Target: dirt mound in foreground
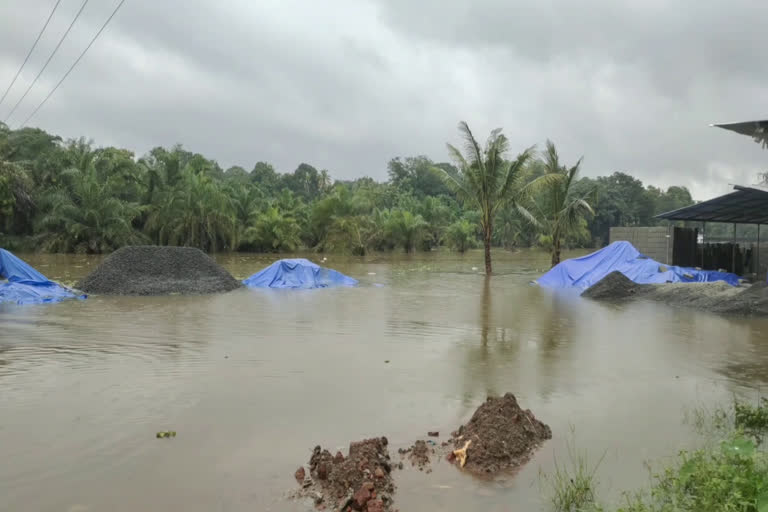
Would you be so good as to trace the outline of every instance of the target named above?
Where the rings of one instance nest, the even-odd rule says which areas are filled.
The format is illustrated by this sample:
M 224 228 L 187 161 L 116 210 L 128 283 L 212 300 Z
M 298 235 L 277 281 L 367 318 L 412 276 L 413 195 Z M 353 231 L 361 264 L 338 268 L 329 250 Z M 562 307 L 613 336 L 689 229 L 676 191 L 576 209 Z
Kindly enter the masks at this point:
M 518 467 L 528 461 L 535 450 L 546 440 L 552 437 L 550 428 L 536 418 L 530 410 L 522 410 L 513 394 L 509 392 L 502 397 L 490 397 L 477 409 L 468 423 L 452 434 L 452 445 L 459 451 L 466 446 L 466 456 L 464 469 L 476 474 L 489 475 Z M 456 461 L 461 466 L 461 454 Z
M 230 291 L 241 286 L 240 282 L 235 279 L 225 270 L 199 249 L 185 247 L 129 246 L 120 249 L 108 256 L 99 267 L 77 284 L 76 288 L 90 294 L 117 295 L 157 295 L 180 294 L 204 294 Z
M 387 448 L 388 441 L 384 436 L 350 443 L 348 455 L 344 457 L 339 451 L 334 455 L 318 446 L 314 450 L 309 462 L 309 475 L 302 466 L 294 475 L 301 484 L 302 488 L 297 497 L 310 497 L 319 509 L 334 511 L 384 512 L 391 510 L 395 488 L 391 475 L 392 467 Z

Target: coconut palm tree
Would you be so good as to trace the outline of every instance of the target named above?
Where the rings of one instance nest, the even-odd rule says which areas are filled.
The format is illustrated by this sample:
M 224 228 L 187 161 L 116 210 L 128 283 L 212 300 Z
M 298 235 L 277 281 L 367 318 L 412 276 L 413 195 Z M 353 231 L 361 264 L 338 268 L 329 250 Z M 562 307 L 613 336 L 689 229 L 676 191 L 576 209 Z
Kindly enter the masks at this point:
M 471 222 L 467 218 L 462 218 L 449 225 L 445 233 L 445 237 L 449 246 L 458 252 L 463 253 L 467 250 L 476 246 L 476 235 L 477 225 Z
M 398 209 L 393 209 L 390 214 L 386 224 L 386 231 L 389 238 L 393 241 L 395 245 L 401 245 L 406 253 L 412 252 L 417 243 L 423 241 L 429 226 L 421 215 L 415 215 L 408 210 Z
M 262 192 L 256 185 L 249 183 L 228 186 L 228 193 L 232 205 L 233 227 L 233 239 L 231 244 L 232 250 L 238 250 L 244 238 L 245 231 L 255 223 L 262 210 L 263 196 Z
M 366 254 L 374 244 L 379 234 L 376 223 L 371 216 L 363 215 L 353 215 L 351 216 L 342 216 L 334 218 L 328 232 L 327 241 L 327 247 L 333 250 L 348 250 L 353 254 L 359 256 L 365 256 Z
M 585 216 L 595 214 L 589 202 L 594 201 L 595 189 L 589 190 L 586 195 L 576 196 L 573 192 L 571 187 L 577 181 L 577 177 L 582 160 L 581 158 L 571 168 L 561 165 L 555 144 L 548 139 L 543 159 L 547 174 L 533 182 L 547 178 L 547 182 L 543 187 L 544 193 L 537 205 L 541 213 L 539 219 L 545 234 L 550 242 L 551 258 L 552 267 L 561 261 L 561 243 L 565 237 L 576 232 L 581 228 L 580 224 Z
M 112 251 L 124 245 L 140 243 L 147 239 L 133 228 L 132 221 L 140 215 L 140 209 L 137 205 L 120 200 L 115 195 L 109 182 L 100 181 L 92 170 L 69 169 L 62 174 L 69 186 L 59 188 L 47 195 L 44 201 L 47 213 L 41 220 L 41 224 L 47 233 L 44 237 L 43 247 L 47 250 L 58 252 L 73 252 L 100 253 Z
M 31 221 L 36 206 L 33 196 L 33 183 L 27 172 L 20 166 L 14 163 L 4 161 L 0 154 L 0 232 L 22 232 L 23 228 L 31 227 Z
M 505 156 L 509 148 L 509 142 L 499 129 L 492 130 L 485 147 L 481 148 L 466 122 L 462 121 L 459 125 L 459 130 L 464 140 L 464 154 L 451 144 L 447 145 L 449 153 L 458 167 L 457 171 L 441 169 L 449 184 L 463 201 L 471 204 L 481 212 L 480 226 L 482 231 L 485 253 L 485 268 L 487 276 L 492 274 L 491 247 L 493 232 L 493 224 L 497 211 L 506 204 L 514 204 L 527 219 L 535 221 L 532 215 L 519 203 L 528 190 L 524 180 L 524 166 L 531 156 L 533 148 L 529 148 L 520 153 L 514 160 L 507 160 Z
M 276 207 L 270 207 L 258 217 L 254 225 L 246 230 L 244 238 L 259 251 L 278 252 L 288 252 L 295 251 L 301 244 L 300 233 L 301 229 L 297 221 L 287 212 L 282 212 Z
M 234 227 L 232 201 L 218 181 L 214 180 L 208 175 L 187 170 L 183 170 L 179 183 L 168 193 L 164 204 L 155 204 L 147 220 L 146 228 L 148 232 L 155 234 L 158 244 L 189 246 L 212 252 L 225 248 L 232 243 Z

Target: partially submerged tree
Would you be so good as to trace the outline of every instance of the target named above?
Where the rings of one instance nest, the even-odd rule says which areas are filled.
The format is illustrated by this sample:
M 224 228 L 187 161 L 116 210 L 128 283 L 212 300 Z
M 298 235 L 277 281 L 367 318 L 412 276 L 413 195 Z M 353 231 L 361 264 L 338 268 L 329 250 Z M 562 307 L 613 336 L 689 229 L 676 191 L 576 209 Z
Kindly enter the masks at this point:
M 543 187 L 544 193 L 538 206 L 542 214 L 539 220 L 544 229 L 544 233 L 550 243 L 551 259 L 552 266 L 560 263 L 561 253 L 561 243 L 565 237 L 585 227 L 581 223 L 585 216 L 595 214 L 589 202 L 594 196 L 594 189 L 581 196 L 573 194 L 572 186 L 576 181 L 582 159 L 578 160 L 575 165 L 569 168 L 560 164 L 559 157 L 554 142 L 547 140 L 546 145 L 546 150 L 544 154 L 544 162 L 547 174 L 533 181 L 533 185 L 539 180 L 547 180 Z
M 525 217 L 535 223 L 535 218 L 519 203 L 530 188 L 524 182 L 524 166 L 531 156 L 533 147 L 524 150 L 513 160 L 508 160 L 504 157 L 509 148 L 509 141 L 502 133 L 500 128 L 492 131 L 484 149 L 480 147 L 466 122 L 462 121 L 458 126 L 464 140 L 464 154 L 449 143 L 447 147 L 458 168 L 455 172 L 445 169 L 441 169 L 452 187 L 460 198 L 478 208 L 481 213 L 480 221 L 485 251 L 485 268 L 487 276 L 492 274 L 491 247 L 493 232 L 493 221 L 498 210 L 507 204 L 514 204 Z

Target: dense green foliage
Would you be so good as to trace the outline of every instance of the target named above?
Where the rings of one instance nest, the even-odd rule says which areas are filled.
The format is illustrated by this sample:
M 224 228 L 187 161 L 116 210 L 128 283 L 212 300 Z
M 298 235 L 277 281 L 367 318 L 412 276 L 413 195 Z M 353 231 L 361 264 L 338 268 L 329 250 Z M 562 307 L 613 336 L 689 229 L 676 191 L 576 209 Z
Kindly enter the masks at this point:
M 250 171 L 241 166 L 223 169 L 214 161 L 180 147 L 156 148 L 139 158 L 129 151 L 113 147 L 99 148 L 84 139 L 66 141 L 37 128 L 11 130 L 0 122 L 0 246 L 15 249 L 93 253 L 108 252 L 126 244 L 147 243 L 195 246 L 208 251 L 293 251 L 299 249 L 350 252 L 361 256 L 370 251 L 421 251 L 444 247 L 465 251 L 486 242 L 495 247 L 553 246 L 553 222 L 559 211 L 578 198 L 588 198 L 595 215 L 579 216 L 560 237 L 563 247 L 591 247 L 605 243 L 611 225 L 654 225 L 654 214 L 693 203 L 686 188 L 672 187 L 665 191 L 647 186 L 623 172 L 597 178 L 574 178 L 559 196 L 567 199 L 555 208 L 548 198 L 555 192 L 545 186 L 556 182 L 545 178 L 553 170 L 530 150 L 513 160 L 505 159 L 508 144 L 499 131 L 491 135 L 491 153 L 473 147 L 450 151 L 460 166 L 432 161 L 424 156 L 393 158 L 387 165 L 389 180 L 380 183 L 368 177 L 334 182 L 330 173 L 302 162 L 293 172 L 281 173 L 267 162 L 257 162 Z M 474 176 L 495 187 L 479 202 Z M 447 175 L 460 180 L 468 195 L 445 179 Z M 472 163 L 476 161 L 485 163 L 479 174 Z

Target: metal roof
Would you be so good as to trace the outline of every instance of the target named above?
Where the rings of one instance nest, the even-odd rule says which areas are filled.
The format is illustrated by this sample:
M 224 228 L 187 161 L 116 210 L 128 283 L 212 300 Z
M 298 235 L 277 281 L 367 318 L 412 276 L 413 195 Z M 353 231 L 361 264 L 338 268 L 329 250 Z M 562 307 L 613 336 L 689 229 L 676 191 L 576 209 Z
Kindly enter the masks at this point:
M 672 220 L 756 224 L 768 224 L 768 189 L 755 186 L 738 186 L 734 186 L 734 192 L 686 207 L 655 216 L 661 219 Z
M 768 120 L 757 120 L 752 121 L 729 123 L 719 123 L 713 124 L 710 126 L 718 127 L 736 132 L 737 133 L 749 136 L 764 147 L 768 147 Z

